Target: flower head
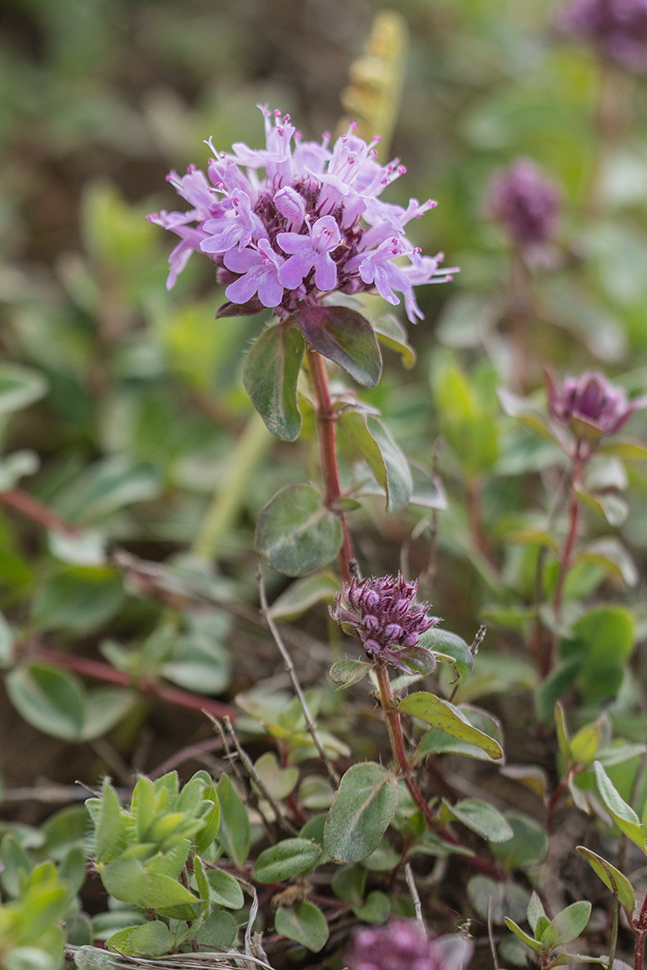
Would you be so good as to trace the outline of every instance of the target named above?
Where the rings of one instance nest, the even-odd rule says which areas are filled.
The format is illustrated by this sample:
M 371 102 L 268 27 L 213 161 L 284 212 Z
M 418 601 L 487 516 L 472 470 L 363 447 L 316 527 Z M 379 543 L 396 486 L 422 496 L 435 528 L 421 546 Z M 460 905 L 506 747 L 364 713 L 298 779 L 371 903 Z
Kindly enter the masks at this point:
M 560 193 L 555 183 L 544 175 L 542 171 L 530 159 L 520 158 L 507 168 L 495 173 L 490 186 L 488 207 L 493 217 L 500 222 L 514 242 L 523 251 L 528 251 L 544 245 L 554 239 L 559 224 Z
M 586 40 L 593 45 L 604 59 L 620 65 L 628 70 L 640 73 L 647 73 L 647 0 L 572 0 L 561 9 L 559 16 L 560 25 L 566 33 Z
M 393 919 L 384 926 L 364 928 L 355 933 L 352 949 L 346 957 L 347 970 L 460 970 L 468 964 L 473 948 L 472 941 L 459 935 L 436 937 L 414 920 Z
M 301 303 L 318 303 L 333 290 L 349 294 L 376 290 L 391 303 L 398 304 L 402 294 L 409 320 L 422 317 L 413 293 L 413 285 L 449 281 L 452 272 L 437 269 L 443 255 L 422 258 L 404 234 L 407 223 L 435 206 L 435 202 L 411 200 L 406 208 L 381 201 L 380 195 L 389 184 L 406 170 L 395 161 L 385 167 L 376 161 L 375 142 L 368 144 L 354 133 L 354 125 L 329 148 L 329 135 L 320 142 L 303 142 L 288 117 L 264 108 L 266 148 L 253 150 L 243 143 L 234 144 L 232 153 L 220 153 L 208 142 L 214 156 L 209 162 L 208 177 L 192 165 L 184 178 L 173 172 L 167 178 L 192 208 L 186 212 L 162 212 L 150 215 L 150 220 L 182 237 L 169 258 L 171 269 L 166 287 L 172 287 L 193 250 L 204 253 L 219 269 L 219 277 L 227 284 L 226 297 L 234 304 L 253 302 L 273 310 L 282 318 L 294 313 Z
M 371 577 L 361 580 L 353 579 L 343 584 L 342 589 L 336 596 L 335 608 L 330 611 L 332 617 L 359 638 L 369 658 L 379 661 L 387 661 L 404 670 L 410 670 L 406 663 L 406 651 L 412 651 L 417 647 L 420 636 L 438 622 L 437 618 L 427 616 L 429 605 L 416 606 L 417 585 L 416 581 L 407 583 L 399 572 L 397 577 L 387 576 L 377 578 Z M 397 653 L 405 651 L 401 659 Z
M 613 384 L 600 372 L 586 372 L 577 378 L 565 377 L 559 390 L 551 373 L 546 371 L 549 411 L 554 420 L 570 428 L 578 440 L 587 442 L 589 451 L 600 438 L 615 434 L 626 424 L 635 411 L 647 407 L 647 396 L 630 401 L 623 389 Z

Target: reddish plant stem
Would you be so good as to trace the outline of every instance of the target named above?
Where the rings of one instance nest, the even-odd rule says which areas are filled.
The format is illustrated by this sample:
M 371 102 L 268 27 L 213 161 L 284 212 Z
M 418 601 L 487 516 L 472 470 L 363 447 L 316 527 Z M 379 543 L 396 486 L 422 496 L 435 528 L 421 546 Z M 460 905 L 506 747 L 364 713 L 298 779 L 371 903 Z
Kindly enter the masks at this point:
M 123 687 L 136 689 L 146 695 L 150 695 L 182 708 L 199 712 L 206 712 L 217 718 L 229 717 L 233 719 L 237 714 L 236 710 L 211 698 L 195 694 L 150 678 L 139 679 L 99 661 L 84 657 L 69 655 L 49 647 L 39 646 L 30 655 L 30 659 L 38 659 L 72 671 L 82 676 Z
M 18 511 L 40 525 L 51 531 L 70 538 L 78 536 L 82 530 L 78 527 L 71 524 L 62 519 L 58 514 L 34 497 L 18 488 L 14 488 L 0 493 L 0 502 Z
M 352 578 L 349 565 L 354 556 L 350 533 L 345 515 L 338 510 L 337 506 L 342 494 L 339 473 L 336 445 L 336 418 L 329 390 L 324 361 L 321 355 L 309 347 L 305 347 L 312 388 L 316 398 L 315 416 L 321 457 L 321 468 L 325 491 L 324 504 L 338 516 L 342 530 L 342 545 L 338 554 L 339 569 L 343 580 L 349 582 Z
M 647 892 L 644 898 L 639 916 L 633 923 L 632 927 L 636 935 L 636 940 L 634 952 L 634 970 L 642 970 L 644 959 L 644 951 L 645 937 L 647 934 Z
M 399 712 L 396 708 L 386 664 L 376 664 L 374 668 L 380 694 L 380 701 L 387 727 L 393 755 L 399 771 L 417 807 L 423 814 L 429 828 L 440 835 L 447 842 L 458 847 L 464 847 L 460 840 L 447 831 L 429 805 L 412 774 L 412 768 L 406 753 Z M 475 854 L 469 858 L 469 862 L 480 871 L 496 879 L 501 879 L 501 872 L 486 860 Z

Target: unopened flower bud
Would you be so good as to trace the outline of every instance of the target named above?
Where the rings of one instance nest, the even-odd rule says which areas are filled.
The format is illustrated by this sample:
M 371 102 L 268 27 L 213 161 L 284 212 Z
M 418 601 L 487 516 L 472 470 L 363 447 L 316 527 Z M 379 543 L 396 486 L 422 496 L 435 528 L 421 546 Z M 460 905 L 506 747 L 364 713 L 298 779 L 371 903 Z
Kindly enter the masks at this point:
M 346 629 L 350 628 L 359 639 L 370 657 L 406 669 L 406 658 L 398 660 L 398 653 L 403 647 L 410 648 L 417 646 L 420 635 L 436 623 L 438 619 L 428 616 L 428 604 L 416 605 L 417 582 L 407 583 L 399 573 L 394 577 L 369 578 L 362 580 L 353 579 L 343 584 L 341 592 L 337 595 L 334 609 L 330 610 L 332 617 Z

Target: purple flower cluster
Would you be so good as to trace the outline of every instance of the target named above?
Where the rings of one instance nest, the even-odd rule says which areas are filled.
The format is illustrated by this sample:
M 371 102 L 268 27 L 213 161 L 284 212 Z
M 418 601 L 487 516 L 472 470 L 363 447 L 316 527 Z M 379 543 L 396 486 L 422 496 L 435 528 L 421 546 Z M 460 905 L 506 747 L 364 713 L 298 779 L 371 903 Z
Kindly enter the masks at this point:
M 537 165 L 529 159 L 519 158 L 507 168 L 495 173 L 490 186 L 488 207 L 494 219 L 500 222 L 516 245 L 524 252 L 540 247 L 553 240 L 558 230 L 561 198 L 557 185 L 545 175 Z
M 355 935 L 352 948 L 346 959 L 348 970 L 460 970 L 468 964 L 473 951 L 472 941 L 459 935 L 436 937 L 426 931 L 420 924 L 413 920 L 394 919 L 384 926 L 360 929 Z
M 647 0 L 572 0 L 560 12 L 560 25 L 567 34 L 587 40 L 595 46 L 603 58 L 634 72 L 647 73 Z
M 417 582 L 406 582 L 399 572 L 397 577 L 387 576 L 377 578 L 371 577 L 361 580 L 353 579 L 343 584 L 341 592 L 337 594 L 335 608 L 330 611 L 334 620 L 345 627 L 360 639 L 369 658 L 379 661 L 387 661 L 404 670 L 410 670 L 397 655 L 399 651 L 413 650 L 418 644 L 420 635 L 438 623 L 437 618 L 427 616 L 429 605 L 416 606 Z
M 561 388 L 557 388 L 553 377 L 547 370 L 546 375 L 549 411 L 554 420 L 572 429 L 578 439 L 588 439 L 590 443 L 619 431 L 636 411 L 647 407 L 647 396 L 630 401 L 623 389 L 613 384 L 600 372 L 586 372 L 577 378 L 569 377 L 564 378 Z
M 437 269 L 443 256 L 426 257 L 406 239 L 405 225 L 435 206 L 435 202 L 411 200 L 406 208 L 380 200 L 379 195 L 404 169 L 396 160 L 385 167 L 376 161 L 377 138 L 369 145 L 354 133 L 354 125 L 330 147 L 328 134 L 319 143 L 302 141 L 288 117 L 264 107 L 266 148 L 256 150 L 242 143 L 233 144 L 233 153 L 220 153 L 208 142 L 214 156 L 209 162 L 208 176 L 192 165 L 183 178 L 172 172 L 167 178 L 191 207 L 188 211 L 151 214 L 148 219 L 181 237 L 169 258 L 171 268 L 166 287 L 171 288 L 194 250 L 204 253 L 218 266 L 220 283 L 227 284 L 226 297 L 234 305 L 245 305 L 245 313 L 272 307 L 282 319 L 295 312 L 301 303 L 319 303 L 325 294 L 336 291 L 351 295 L 375 290 L 392 305 L 401 303 L 397 293 L 403 294 L 407 315 L 412 322 L 423 317 L 413 294 L 413 285 L 449 281 L 451 272 Z

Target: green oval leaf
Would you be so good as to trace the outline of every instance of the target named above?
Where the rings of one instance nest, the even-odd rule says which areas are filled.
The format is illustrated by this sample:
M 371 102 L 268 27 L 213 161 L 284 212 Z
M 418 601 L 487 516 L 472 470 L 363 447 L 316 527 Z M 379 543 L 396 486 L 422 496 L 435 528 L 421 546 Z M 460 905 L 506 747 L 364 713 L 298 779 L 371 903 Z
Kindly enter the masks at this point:
M 293 907 L 285 907 L 281 906 L 277 909 L 275 917 L 275 929 L 277 933 L 300 944 L 313 952 L 319 952 L 326 943 L 329 933 L 328 925 L 324 915 L 315 904 L 306 900 L 298 903 Z
M 321 847 L 313 841 L 297 838 L 284 840 L 273 846 L 261 852 L 254 866 L 253 876 L 256 881 L 262 884 L 266 884 L 284 881 L 292 876 L 305 872 L 316 864 L 322 853 Z
M 175 878 L 164 874 L 148 871 L 146 875 L 144 888 L 139 901 L 142 906 L 153 909 L 160 915 L 180 919 L 194 919 L 199 905 L 199 899 Z
M 361 385 L 367 387 L 374 387 L 380 379 L 382 366 L 381 356 L 374 330 L 369 321 L 355 310 L 340 306 L 320 306 L 303 304 L 296 317 L 297 323 L 309 345 L 315 350 L 341 367 Z
M 464 679 L 468 677 L 474 667 L 474 659 L 469 646 L 461 637 L 445 629 L 433 627 L 420 636 L 418 644 L 433 652 L 437 660 L 451 664 L 454 668 L 459 678 Z
M 399 711 L 417 717 L 457 739 L 474 745 L 482 749 L 492 758 L 496 760 L 503 758 L 503 750 L 497 741 L 472 726 L 456 707 L 433 694 L 425 692 L 418 692 L 408 696 L 399 705 Z
M 326 850 L 334 860 L 340 863 L 358 861 L 367 857 L 377 848 L 395 813 L 398 800 L 398 786 L 396 776 L 376 763 L 355 764 L 344 775 L 326 820 L 324 831 L 324 843 Z
M 341 545 L 342 533 L 340 522 L 323 504 L 321 493 L 308 484 L 301 484 L 282 488 L 262 510 L 258 518 L 255 537 L 255 549 L 263 562 L 280 572 L 293 576 L 303 576 L 323 567 L 333 559 Z
M 338 685 L 337 690 L 345 689 L 362 680 L 369 672 L 372 666 L 369 662 L 351 659 L 347 659 L 334 663 L 330 669 L 330 676 L 334 683 Z
M 544 829 L 531 818 L 521 813 L 509 812 L 505 816 L 513 831 L 512 838 L 502 843 L 494 843 L 490 846 L 492 852 L 508 872 L 514 868 L 530 866 L 540 861 L 545 857 L 548 845 L 548 839 Z
M 594 762 L 594 768 L 597 785 L 606 807 L 620 830 L 645 853 L 646 850 L 645 834 L 638 816 L 632 808 L 625 802 L 617 791 L 600 762 Z
M 576 851 L 585 858 L 593 870 L 618 899 L 626 911 L 629 918 L 631 918 L 636 904 L 635 893 L 631 884 L 625 875 L 605 859 L 584 846 L 577 846 Z
M 243 892 L 237 880 L 229 873 L 222 869 L 206 869 L 205 874 L 208 885 L 212 902 L 230 909 L 238 910 L 242 908 L 244 904 Z
M 336 594 L 340 589 L 340 580 L 333 573 L 325 571 L 296 581 L 272 603 L 269 613 L 275 619 L 280 619 L 291 621 L 321 601 L 332 602 Z
M 52 736 L 66 740 L 79 740 L 82 735 L 85 719 L 85 703 L 81 683 L 75 676 L 52 665 L 40 662 L 14 668 L 6 678 L 6 686 L 10 699 L 23 718 L 34 727 Z
M 95 825 L 95 834 L 94 857 L 96 862 L 106 862 L 116 858 L 122 850 L 122 842 L 126 819 L 122 814 L 120 802 L 116 792 L 109 783 L 108 779 L 104 778 L 100 800 L 98 800 L 98 812 Z
M 106 567 L 71 566 L 56 572 L 36 594 L 33 604 L 33 617 L 36 624 L 46 630 L 70 630 L 77 633 L 87 633 L 107 622 L 123 604 L 125 597 L 122 577 L 117 570 Z
M 292 441 L 298 438 L 301 428 L 301 416 L 297 403 L 297 382 L 305 348 L 304 340 L 298 328 L 294 324 L 293 317 L 283 322 L 265 329 L 250 348 L 245 358 L 243 368 L 243 383 L 255 407 L 269 430 L 282 440 Z
M 591 903 L 587 901 L 579 901 L 570 905 L 560 912 L 545 928 L 541 934 L 540 941 L 544 950 L 553 948 L 573 941 L 584 931 L 589 920 L 592 907 Z
M 104 886 L 108 893 L 116 899 L 127 903 L 137 903 L 143 895 L 146 879 L 146 874 L 142 865 L 136 859 L 129 858 L 125 859 L 116 859 L 103 867 L 100 874 Z
M 439 729 L 431 728 L 422 738 L 415 754 L 416 762 L 430 754 L 454 753 L 479 760 L 494 760 L 481 748 L 452 737 Z M 468 705 L 458 705 L 457 709 L 473 727 L 497 741 L 501 746 L 503 741 L 501 724 L 495 716 L 479 708 Z
M 489 841 L 499 843 L 504 842 L 513 837 L 513 830 L 503 815 L 489 803 L 478 799 L 465 799 L 452 806 L 443 799 L 443 803 L 448 811 L 459 821 L 467 827 Z
M 379 343 L 400 355 L 403 366 L 407 369 L 411 369 L 416 361 L 416 351 L 408 342 L 406 330 L 394 314 L 387 314 L 371 322 Z
M 173 942 L 168 926 L 160 920 L 154 920 L 144 924 L 119 930 L 106 941 L 106 947 L 110 950 L 129 956 L 136 956 L 152 958 L 159 957 L 169 952 Z
M 355 411 L 348 410 L 339 416 L 339 427 L 351 438 L 366 460 L 374 475 L 387 497 L 387 512 L 392 513 L 402 510 L 409 503 L 413 489 L 411 473 L 405 456 L 385 427 L 376 419 Z
M 514 921 L 507 917 L 504 917 L 504 921 L 507 928 L 513 933 L 527 946 L 535 953 L 541 953 L 542 945 L 532 937 L 525 933 Z
M 220 806 L 220 826 L 218 830 L 218 839 L 226 853 L 239 869 L 243 869 L 249 850 L 251 834 L 248 812 L 245 804 L 236 791 L 228 775 L 223 774 L 217 786 L 217 793 Z

